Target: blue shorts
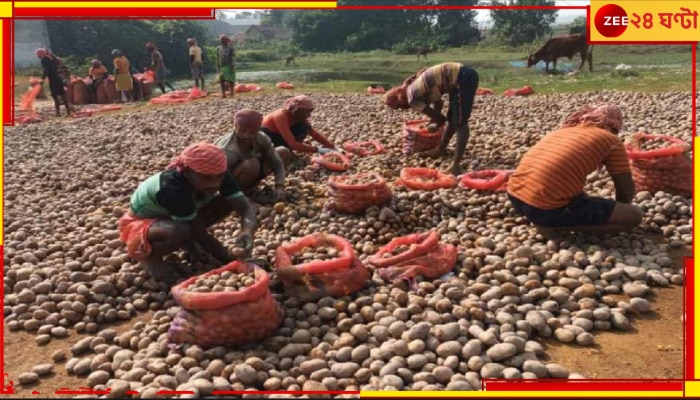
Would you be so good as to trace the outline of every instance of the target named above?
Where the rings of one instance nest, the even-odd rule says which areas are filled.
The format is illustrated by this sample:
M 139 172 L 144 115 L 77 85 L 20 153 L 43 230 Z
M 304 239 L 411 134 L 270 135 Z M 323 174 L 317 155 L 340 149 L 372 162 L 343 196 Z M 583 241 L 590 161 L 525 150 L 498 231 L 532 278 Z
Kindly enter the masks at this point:
M 310 124 L 304 121 L 291 125 L 290 130 L 292 134 L 298 142 L 302 142 L 305 140 L 312 128 Z M 270 138 L 272 142 L 275 147 L 285 147 L 289 150 L 289 146 L 283 138 L 281 134 L 277 132 L 274 132 L 264 127 L 260 129 L 264 133 Z
M 532 224 L 543 227 L 567 227 L 593 225 L 602 225 L 608 223 L 614 209 L 616 202 L 612 200 L 596 197 L 590 197 L 584 194 L 577 196 L 566 206 L 560 208 L 548 210 L 537 208 L 529 205 L 508 193 L 508 196 L 516 212 L 529 220 Z

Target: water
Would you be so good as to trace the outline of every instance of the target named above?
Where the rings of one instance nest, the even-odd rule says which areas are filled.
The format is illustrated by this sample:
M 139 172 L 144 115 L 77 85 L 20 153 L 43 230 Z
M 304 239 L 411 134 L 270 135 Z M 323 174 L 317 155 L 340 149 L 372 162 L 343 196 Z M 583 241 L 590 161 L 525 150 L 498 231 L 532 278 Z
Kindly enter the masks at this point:
M 566 62 L 558 61 L 556 70 L 559 71 L 566 72 L 570 72 L 575 70 L 579 64 L 574 65 L 574 63 L 570 62 Z M 509 63 L 512 67 L 521 68 L 526 68 L 527 65 L 525 61 L 510 61 Z M 546 66 L 545 62 L 542 61 L 532 67 L 536 69 L 544 71 Z M 553 66 L 550 62 L 550 71 Z

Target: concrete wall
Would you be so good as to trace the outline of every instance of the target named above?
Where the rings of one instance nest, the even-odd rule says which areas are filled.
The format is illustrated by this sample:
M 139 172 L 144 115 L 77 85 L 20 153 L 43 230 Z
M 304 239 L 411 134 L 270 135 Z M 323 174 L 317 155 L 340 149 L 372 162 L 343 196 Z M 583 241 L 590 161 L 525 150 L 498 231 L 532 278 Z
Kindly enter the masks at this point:
M 35 54 L 35 50 L 40 47 L 50 48 L 51 45 L 46 22 L 42 20 L 15 20 L 14 42 L 15 46 L 15 68 L 38 67 L 39 61 Z

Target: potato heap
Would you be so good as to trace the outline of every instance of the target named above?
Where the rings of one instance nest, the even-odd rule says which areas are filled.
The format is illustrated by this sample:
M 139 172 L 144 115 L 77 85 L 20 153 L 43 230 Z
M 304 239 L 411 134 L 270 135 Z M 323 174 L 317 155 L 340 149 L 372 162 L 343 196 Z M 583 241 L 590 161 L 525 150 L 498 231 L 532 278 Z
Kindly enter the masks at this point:
M 385 283 L 376 272 L 363 290 L 351 296 L 308 303 L 276 293 L 286 309 L 287 317 L 274 335 L 246 348 L 171 347 L 166 339 L 169 327 L 178 310 L 166 286 L 154 281 L 125 252 L 116 226 L 138 184 L 163 168 L 190 143 L 217 138 L 234 127 L 226 116 L 245 106 L 266 114 L 281 106 L 288 95 L 250 96 L 223 101 L 207 99 L 182 105 L 74 120 L 59 120 L 5 129 L 4 314 L 8 330 L 34 332 L 38 347 L 65 336 L 81 338 L 75 345 L 38 362 L 35 371 L 22 371 L 21 384 L 44 379 L 47 362 L 66 362 L 66 370 L 97 390 L 111 388 L 108 398 L 155 398 L 158 390 L 193 390 L 196 396 L 208 396 L 215 390 L 465 390 L 481 388 L 482 378 L 582 378 L 577 372 L 547 360 L 541 337 L 584 346 L 595 345 L 597 332 L 609 330 L 629 331 L 636 315 L 654 309 L 648 298 L 656 288 L 683 284 L 684 273 L 671 251 L 692 244 L 692 199 L 661 193 L 639 192 L 634 201 L 644 212 L 644 224 L 632 233 L 600 238 L 579 235 L 548 241 L 514 211 L 505 194 L 456 188 L 426 192 L 394 187 L 394 197 L 383 207 L 372 207 L 362 215 L 333 214 L 323 209 L 330 172 L 297 161 L 289 170 L 286 186 L 291 201 L 257 207 L 259 225 L 251 257 L 274 265 L 274 251 L 283 242 L 316 232 L 335 234 L 350 240 L 363 261 L 395 237 L 436 228 L 443 242 L 459 246 L 454 276 L 445 280 L 419 280 L 415 288 Z M 625 132 L 647 131 L 691 140 L 691 96 L 690 92 L 638 93 L 601 92 L 504 98 L 500 96 L 478 97 L 464 166 L 470 169 L 514 169 L 525 152 L 570 113 L 587 105 L 612 101 L 625 112 Z M 347 141 L 381 140 L 387 153 L 354 159 L 348 174 L 374 171 L 393 183 L 404 166 L 446 169 L 451 161 L 451 146 L 446 158 L 436 160 L 402 156 L 402 123 L 419 116 L 386 108 L 379 98 L 364 94 L 311 94 L 317 105 L 313 115 L 313 127 L 339 145 Z M 245 287 L 251 278 L 224 274 L 198 280 L 197 291 Z M 605 170 L 590 175 L 585 189 L 592 195 L 614 198 L 614 188 Z M 235 247 L 240 223 L 232 216 L 209 230 L 229 248 Z M 180 251 L 169 258 L 183 274 L 201 273 L 203 266 L 190 265 Z M 302 253 L 295 263 L 334 255 L 314 249 Z M 126 320 L 129 328 L 120 332 L 110 324 Z M 147 312 L 146 322 L 129 321 Z
M 195 282 L 188 286 L 185 290 L 188 292 L 206 293 L 217 292 L 233 292 L 243 290 L 251 286 L 255 283 L 255 278 L 253 274 L 243 273 L 235 273 L 228 271 L 226 271 L 220 274 L 214 274 L 197 278 Z

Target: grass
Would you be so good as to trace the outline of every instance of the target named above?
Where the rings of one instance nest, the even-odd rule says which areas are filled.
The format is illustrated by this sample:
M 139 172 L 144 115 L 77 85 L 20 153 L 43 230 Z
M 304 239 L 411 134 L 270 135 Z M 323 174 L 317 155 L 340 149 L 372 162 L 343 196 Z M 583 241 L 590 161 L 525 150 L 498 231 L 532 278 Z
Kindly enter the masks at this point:
M 424 67 L 447 61 L 457 61 L 474 67 L 480 74 L 480 86 L 490 88 L 501 94 L 505 89 L 530 85 L 539 94 L 604 90 L 622 90 L 646 92 L 663 91 L 691 91 L 692 68 L 691 46 L 649 45 L 645 46 L 597 45 L 593 47 L 593 72 L 588 72 L 587 64 L 580 73 L 572 76 L 562 72 L 552 75 L 540 70 L 512 66 L 510 62 L 524 62 L 528 53 L 533 48 L 508 49 L 489 47 L 474 47 L 456 48 L 428 55 L 429 59 L 418 61 L 416 55 L 397 55 L 387 51 L 375 51 L 360 53 L 326 53 L 298 58 L 294 67 L 285 67 L 283 60 L 268 62 L 239 62 L 237 66 L 241 74 L 263 71 L 278 71 L 295 74 L 285 78 L 276 77 L 241 79 L 245 83 L 259 83 L 271 89 L 278 80 L 287 80 L 293 83 L 297 89 L 312 92 L 329 92 L 333 93 L 364 92 L 370 83 L 398 84 L 406 77 Z M 27 78 L 17 71 L 15 78 L 17 85 L 16 96 L 21 95 L 27 86 Z M 576 54 L 571 62 L 565 58 L 559 58 L 559 65 L 571 64 L 577 68 L 580 63 L 580 57 Z M 631 70 L 616 71 L 615 67 L 620 64 L 630 65 Z M 179 82 L 184 88 L 192 83 L 186 79 Z M 304 73 L 303 70 L 315 70 L 319 73 Z M 276 89 L 262 93 L 275 93 Z

